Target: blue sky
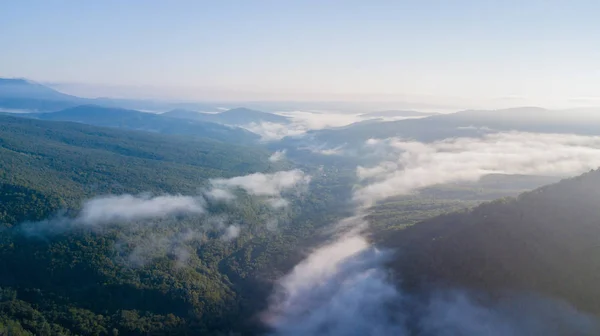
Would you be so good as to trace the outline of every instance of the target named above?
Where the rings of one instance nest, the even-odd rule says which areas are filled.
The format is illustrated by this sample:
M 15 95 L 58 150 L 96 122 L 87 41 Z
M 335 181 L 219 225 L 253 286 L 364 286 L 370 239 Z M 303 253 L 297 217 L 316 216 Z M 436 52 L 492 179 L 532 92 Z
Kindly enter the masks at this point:
M 191 99 L 325 100 L 465 100 L 473 101 L 510 100 L 550 105 L 557 101 L 600 100 L 600 36 L 600 1 L 524 0 L 370 1 L 284 1 L 196 1 L 108 1 L 21 0 L 0 2 L 0 76 L 30 78 L 38 81 L 60 83 L 83 94 L 155 95 Z

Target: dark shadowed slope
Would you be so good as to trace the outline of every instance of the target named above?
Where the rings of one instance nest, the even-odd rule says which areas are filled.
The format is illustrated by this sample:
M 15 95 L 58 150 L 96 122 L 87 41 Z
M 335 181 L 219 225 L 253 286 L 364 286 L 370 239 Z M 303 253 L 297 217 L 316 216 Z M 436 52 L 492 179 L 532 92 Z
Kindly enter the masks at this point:
M 113 127 L 169 134 L 194 136 L 235 143 L 249 143 L 259 139 L 258 135 L 242 129 L 225 126 L 215 123 L 186 120 L 171 118 L 161 115 L 117 108 L 109 108 L 92 105 L 84 105 L 51 113 L 29 114 L 28 116 L 46 120 L 63 121 L 70 121 L 88 124 L 98 126 Z
M 244 125 L 252 123 L 260 123 L 264 122 L 279 123 L 289 123 L 289 118 L 275 114 L 244 108 L 235 108 L 219 113 L 203 113 L 194 111 L 178 109 L 166 112 L 162 115 L 166 116 L 192 120 L 212 122 L 231 125 Z
M 448 214 L 425 221 L 403 230 L 388 230 L 376 234 L 382 244 L 399 249 L 398 258 L 393 262 L 393 266 L 408 287 L 430 283 L 479 289 L 491 292 L 502 290 L 530 291 L 553 297 L 565 299 L 581 309 L 600 315 L 600 225 L 600 208 L 597 203 L 600 198 L 600 170 L 521 194 L 518 198 L 502 199 L 481 205 L 470 211 Z

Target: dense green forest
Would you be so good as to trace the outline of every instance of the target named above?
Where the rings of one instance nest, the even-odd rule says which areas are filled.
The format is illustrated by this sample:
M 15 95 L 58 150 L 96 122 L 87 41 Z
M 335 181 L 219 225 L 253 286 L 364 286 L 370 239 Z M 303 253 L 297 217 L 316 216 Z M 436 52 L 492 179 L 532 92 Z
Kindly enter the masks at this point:
M 258 172 L 271 172 L 291 167 L 289 162 L 269 162 L 269 152 L 258 148 L 242 147 L 215 141 L 185 138 L 67 123 L 1 116 L 0 131 L 0 240 L 0 333 L 11 331 L 11 335 L 109 335 L 118 333 L 135 335 L 158 334 L 197 334 L 204 331 L 223 332 L 256 328 L 258 323 L 252 320 L 269 288 L 258 280 L 268 273 L 288 269 L 299 256 L 293 256 L 291 247 L 308 243 L 316 229 L 337 218 L 333 208 L 341 209 L 350 186 L 349 175 L 331 174 L 308 167 L 302 167 L 313 174 L 310 194 L 294 197 L 290 209 L 278 215 L 282 226 L 277 230 L 264 229 L 269 213 L 264 204 L 250 197 L 242 197 L 233 206 L 210 209 L 216 213 L 222 212 L 244 224 L 242 234 L 232 242 L 223 242 L 207 230 L 203 238 L 186 242 L 182 248 L 192 252 L 184 267 L 179 266 L 177 257 L 168 251 L 158 251 L 146 265 L 132 265 L 127 258 L 139 237 L 169 239 L 198 225 L 198 219 L 193 217 L 141 226 L 132 234 L 119 225 L 100 232 L 82 229 L 44 237 L 29 237 L 19 232 L 20 223 L 51 218 L 60 210 L 76 212 L 82 201 L 96 195 L 150 192 L 154 193 L 195 194 L 210 178 L 235 176 Z
M 503 291 L 519 291 L 538 293 L 548 297 L 566 300 L 581 310 L 600 315 L 600 259 L 598 255 L 600 228 L 599 222 L 600 212 L 597 201 L 600 197 L 600 169 L 577 177 L 568 179 L 524 193 L 515 198 L 508 197 L 485 203 L 471 209 L 445 214 L 407 227 L 398 218 L 390 220 L 389 225 L 374 231 L 374 239 L 384 245 L 398 249 L 398 256 L 392 263 L 392 268 L 402 275 L 402 285 L 411 290 L 433 285 L 474 289 L 497 294 Z
M 21 185 L 65 198 L 80 197 L 94 194 L 151 191 L 188 193 L 194 191 L 205 179 L 213 177 L 228 177 L 260 171 L 277 170 L 276 164 L 268 162 L 269 152 L 253 147 L 235 146 L 216 141 L 168 136 L 143 132 L 131 132 L 67 122 L 52 122 L 6 116 L 0 116 L 0 151 L 1 183 Z

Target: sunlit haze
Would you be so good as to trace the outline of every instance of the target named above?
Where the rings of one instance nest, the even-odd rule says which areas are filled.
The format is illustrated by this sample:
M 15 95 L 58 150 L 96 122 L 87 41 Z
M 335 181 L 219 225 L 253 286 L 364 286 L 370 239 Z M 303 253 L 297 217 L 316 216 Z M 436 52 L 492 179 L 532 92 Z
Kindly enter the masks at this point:
M 600 45 L 599 2 L 582 0 L 481 1 L 473 0 L 445 1 L 103 1 L 39 1 L 5 1 L 0 4 L 0 77 L 23 77 L 50 85 L 64 92 L 89 97 L 99 96 L 212 101 L 327 101 L 396 102 L 410 105 L 420 104 L 438 109 L 485 108 L 531 105 L 549 107 L 600 106 Z

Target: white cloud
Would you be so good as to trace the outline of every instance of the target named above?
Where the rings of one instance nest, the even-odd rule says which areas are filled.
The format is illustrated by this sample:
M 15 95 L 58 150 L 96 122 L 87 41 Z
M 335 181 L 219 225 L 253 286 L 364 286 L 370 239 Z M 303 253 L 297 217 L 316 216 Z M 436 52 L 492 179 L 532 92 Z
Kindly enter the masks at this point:
M 400 168 L 398 162 L 389 161 L 385 161 L 376 166 L 366 168 L 361 166 L 357 167 L 357 177 L 361 180 L 367 179 L 379 176 L 388 172 L 397 170 Z
M 336 146 L 338 147 L 330 148 L 309 148 L 309 150 L 315 153 L 331 156 L 329 155 L 342 155 L 343 153 L 344 146 Z
M 229 190 L 221 189 L 217 188 L 213 188 L 203 192 L 204 196 L 211 200 L 220 201 L 231 201 L 235 199 L 237 197 Z
M 210 181 L 212 188 L 206 194 L 214 199 L 229 201 L 235 199 L 234 192 L 237 188 L 245 191 L 249 194 L 261 197 L 274 209 L 282 209 L 288 206 L 289 202 L 284 198 L 284 194 L 290 192 L 302 192 L 306 190 L 311 179 L 310 176 L 295 168 L 294 170 L 282 171 L 270 174 L 256 173 L 244 176 L 240 176 L 227 179 L 214 179 Z
M 378 119 L 386 121 L 409 119 L 414 119 L 414 117 L 387 118 L 365 117 L 358 114 L 347 114 L 335 112 L 320 112 L 298 111 L 280 112 L 278 114 L 290 118 L 291 122 L 286 124 L 282 124 L 269 122 L 253 123 L 241 126 L 246 129 L 257 134 L 261 135 L 263 141 L 269 141 L 278 140 L 287 136 L 300 136 L 311 130 L 316 130 L 329 128 L 346 126 L 358 122 L 367 120 Z
M 136 196 L 125 194 L 127 195 L 114 195 L 94 198 L 85 202 L 79 214 L 75 220 L 87 225 L 94 225 L 106 223 L 165 217 L 174 214 L 200 214 L 204 212 L 203 201 L 199 198 L 187 196 L 175 195 L 167 195 L 151 197 L 149 196 Z
M 373 167 L 357 167 L 357 174 L 359 178 L 367 180 L 371 183 L 355 191 L 355 199 L 363 203 L 371 203 L 381 199 L 401 194 L 406 194 L 431 185 L 459 181 L 474 181 L 487 174 L 498 173 L 508 174 L 553 175 L 561 176 L 581 173 L 600 166 L 600 137 L 594 137 L 573 135 L 508 132 L 489 134 L 481 138 L 466 138 L 448 139 L 432 143 L 424 143 L 394 139 L 385 140 L 389 153 L 389 159 Z M 369 145 L 380 144 L 370 139 Z
M 485 126 L 476 126 L 471 125 L 467 126 L 461 126 L 457 127 L 457 129 L 462 130 L 474 130 L 482 132 L 489 132 L 494 131 L 490 128 Z
M 229 225 L 225 230 L 225 231 L 221 237 L 222 240 L 226 241 L 230 241 L 238 237 L 241 231 L 241 227 L 237 225 Z
M 269 141 L 278 140 L 288 136 L 296 136 L 304 134 L 308 129 L 301 125 L 295 124 L 283 124 L 268 122 L 264 122 L 260 123 L 252 123 L 245 125 L 239 126 L 246 129 L 261 136 L 262 141 Z
M 307 185 L 310 181 L 310 177 L 300 170 L 294 169 L 295 170 L 282 171 L 271 174 L 256 173 L 244 176 L 240 176 L 227 179 L 214 179 L 210 181 L 214 188 L 223 189 L 232 189 L 239 188 L 244 190 L 251 195 L 264 196 L 280 196 L 283 191 L 299 188 Z
M 277 162 L 282 160 L 285 158 L 286 150 L 280 150 L 282 151 L 277 151 L 272 154 L 269 158 L 269 161 L 272 162 Z
M 75 217 L 66 216 L 62 214 L 44 221 L 23 223 L 14 229 L 28 236 L 37 236 L 44 237 L 82 229 L 103 233 L 113 228 L 118 237 L 114 247 L 117 252 L 116 261 L 131 267 L 142 267 L 159 258 L 167 258 L 175 262 L 176 267 L 188 265 L 190 258 L 195 258 L 194 250 L 206 237 L 206 232 L 217 232 L 223 242 L 228 242 L 239 236 L 243 227 L 225 215 L 210 212 L 206 200 L 213 202 L 226 202 L 235 208 L 236 190 L 240 189 L 263 200 L 271 208 L 265 212 L 262 208 L 259 212 L 267 230 L 273 230 L 277 227 L 280 217 L 284 215 L 289 202 L 284 197 L 291 193 L 304 191 L 307 187 L 311 177 L 298 170 L 291 170 L 267 174 L 258 173 L 226 179 L 211 180 L 209 187 L 202 190 L 200 196 L 167 195 L 153 196 L 146 194 L 134 196 L 130 194 L 102 196 L 85 201 Z M 182 221 L 180 215 L 194 216 L 193 220 Z
M 411 295 L 400 291 L 396 286 L 385 269 L 385 263 L 390 255 L 389 251 L 380 251 L 370 246 L 364 238 L 354 235 L 348 235 L 318 249 L 280 280 L 268 310 L 263 315 L 263 321 L 272 328 L 274 336 L 326 335 L 331 336 L 362 335 L 386 336 L 390 335 L 405 336 L 413 335 L 416 327 L 423 335 L 439 336 L 462 335 L 516 336 L 543 335 L 557 336 L 564 335 L 597 335 L 600 330 L 600 325 L 594 317 L 579 312 L 565 302 L 524 295 L 507 296 L 485 305 L 465 292 L 458 290 L 442 290 L 424 295 Z
M 347 114 L 330 111 L 315 112 L 305 111 L 292 111 L 290 112 L 279 112 L 278 114 L 291 118 L 292 122 L 304 126 L 305 129 L 319 129 L 345 126 L 365 119 L 356 114 Z
M 289 204 L 290 203 L 286 200 L 282 198 L 272 198 L 274 199 L 270 199 L 267 201 L 270 206 L 275 209 L 284 208 L 288 206 Z
M 201 217 L 204 226 L 218 229 L 223 227 L 223 223 L 216 227 L 211 219 L 215 216 L 206 212 L 206 200 L 221 202 L 231 202 L 236 199 L 235 190 L 240 189 L 251 195 L 261 197 L 272 209 L 280 214 L 289 203 L 284 197 L 289 193 L 305 191 L 311 178 L 298 169 L 267 174 L 258 173 L 226 179 L 214 179 L 210 181 L 211 187 L 202 191 L 201 196 L 168 195 L 152 196 L 150 194 L 134 195 L 129 194 L 101 196 L 85 201 L 75 217 L 68 217 L 61 214 L 43 221 L 22 223 L 16 229 L 27 235 L 34 236 L 53 234 L 59 234 L 69 230 L 80 228 L 99 230 L 115 225 L 125 227 L 132 232 L 168 219 L 180 215 L 192 215 Z M 229 231 L 230 235 L 235 231 Z
M 281 279 L 279 283 L 285 290 L 285 300 L 280 303 L 284 306 L 290 306 L 289 303 L 303 298 L 307 291 L 310 291 L 313 287 L 323 283 L 337 272 L 343 261 L 367 249 L 369 245 L 363 237 L 355 236 L 347 236 L 321 248 L 314 251 L 303 261 L 295 267 L 292 272 Z
M 390 309 L 389 305 L 400 299 L 395 287 L 387 281 L 387 274 L 380 266 L 387 254 L 372 248 L 363 237 L 351 235 L 340 239 L 315 251 L 305 260 L 296 266 L 292 272 L 279 281 L 278 290 L 273 298 L 270 308 L 263 316 L 264 321 L 275 330 L 275 335 L 296 336 L 307 335 L 405 335 L 405 326 L 394 316 L 396 312 Z
M 130 226 L 134 224 L 139 225 L 139 220 L 146 220 L 150 222 L 155 219 L 162 219 L 177 215 L 201 215 L 205 213 L 204 198 L 178 195 L 163 195 L 159 196 L 141 195 L 136 196 L 125 194 L 121 195 L 98 196 L 84 202 L 78 214 L 74 217 L 68 217 L 61 215 L 39 222 L 28 222 L 22 224 L 17 228 L 27 235 L 41 235 L 61 233 L 73 229 L 83 227 L 95 230 L 100 230 L 109 225 L 123 225 Z
M 372 138 L 368 139 L 365 143 L 368 145 L 376 145 L 378 144 L 383 140 L 375 138 Z

